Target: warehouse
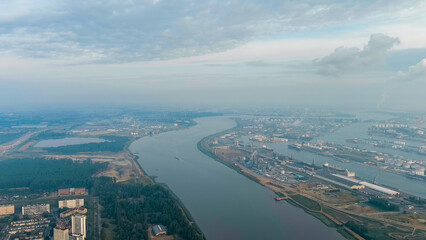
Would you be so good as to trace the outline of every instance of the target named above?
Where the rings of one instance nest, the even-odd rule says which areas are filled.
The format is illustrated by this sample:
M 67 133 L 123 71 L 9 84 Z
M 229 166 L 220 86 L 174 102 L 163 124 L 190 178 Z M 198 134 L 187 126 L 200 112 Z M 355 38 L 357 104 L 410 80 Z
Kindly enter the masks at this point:
M 166 230 L 165 226 L 164 226 L 160 224 L 159 225 L 155 225 L 152 227 L 152 231 L 154 236 L 165 235 L 167 234 L 167 230 Z
M 387 194 L 392 195 L 399 195 L 399 192 L 371 183 L 352 178 L 337 174 L 331 174 L 334 176 L 356 183 L 360 185 L 364 185 L 365 187 L 370 188 L 376 191 Z

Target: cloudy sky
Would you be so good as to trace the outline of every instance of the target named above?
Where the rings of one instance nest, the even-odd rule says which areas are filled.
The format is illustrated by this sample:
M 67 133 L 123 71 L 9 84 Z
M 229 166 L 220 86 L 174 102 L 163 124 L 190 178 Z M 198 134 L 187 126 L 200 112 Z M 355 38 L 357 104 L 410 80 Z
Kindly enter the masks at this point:
M 48 0 L 0 0 L 0 106 L 14 106 L 76 103 L 161 105 L 174 107 L 185 106 L 208 107 L 261 106 L 276 107 L 291 105 L 304 105 L 375 109 L 412 110 L 426 110 L 426 1 L 383 1 L 317 1 L 245 0 L 214 1 L 202 0 L 103 0 L 56 1 Z

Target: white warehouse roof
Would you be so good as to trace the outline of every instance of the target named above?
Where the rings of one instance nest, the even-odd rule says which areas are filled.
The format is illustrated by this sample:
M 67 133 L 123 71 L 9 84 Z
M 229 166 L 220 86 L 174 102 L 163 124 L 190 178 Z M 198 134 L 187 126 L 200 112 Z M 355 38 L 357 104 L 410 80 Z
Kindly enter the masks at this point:
M 383 187 L 379 186 L 375 184 L 363 181 L 337 174 L 331 174 L 333 175 L 340 178 L 353 182 L 359 184 L 364 185 L 364 186 L 380 192 L 391 195 L 395 195 L 399 194 L 399 192 Z

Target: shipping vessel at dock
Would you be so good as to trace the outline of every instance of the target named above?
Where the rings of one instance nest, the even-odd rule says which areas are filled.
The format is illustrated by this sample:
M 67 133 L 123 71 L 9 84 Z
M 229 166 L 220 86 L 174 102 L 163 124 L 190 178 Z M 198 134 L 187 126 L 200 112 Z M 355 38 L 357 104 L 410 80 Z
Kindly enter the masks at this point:
M 302 149 L 302 144 L 301 144 L 295 143 L 297 144 L 290 144 L 289 143 L 288 148 L 299 151 Z

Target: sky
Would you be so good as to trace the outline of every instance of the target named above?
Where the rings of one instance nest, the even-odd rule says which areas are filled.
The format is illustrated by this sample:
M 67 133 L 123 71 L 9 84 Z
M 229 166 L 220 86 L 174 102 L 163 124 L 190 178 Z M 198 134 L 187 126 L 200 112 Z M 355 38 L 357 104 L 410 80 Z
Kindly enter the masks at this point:
M 412 0 L 366 1 L 331 1 L 232 0 L 226 1 L 190 0 L 94 0 L 90 1 L 16 0 L 0 0 L 0 107 L 83 104 L 152 105 L 175 107 L 217 108 L 250 107 L 285 107 L 291 105 L 321 107 L 426 111 L 426 2 Z

